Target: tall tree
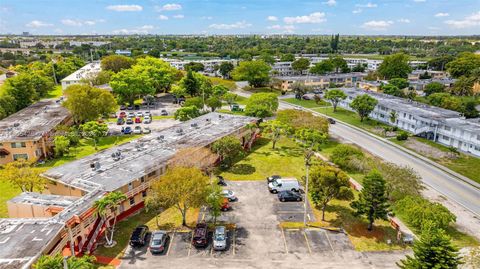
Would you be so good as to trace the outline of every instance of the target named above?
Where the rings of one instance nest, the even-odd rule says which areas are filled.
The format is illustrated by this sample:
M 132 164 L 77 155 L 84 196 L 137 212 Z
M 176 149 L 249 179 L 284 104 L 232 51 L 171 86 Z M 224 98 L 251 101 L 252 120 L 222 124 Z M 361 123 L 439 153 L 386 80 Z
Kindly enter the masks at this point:
M 431 82 L 425 86 L 424 92 L 426 96 L 428 96 L 434 93 L 439 93 L 444 92 L 445 88 L 445 87 L 442 83 L 438 82 Z
M 188 70 L 186 75 L 180 82 L 181 87 L 185 90 L 185 92 L 191 95 L 192 96 L 197 96 L 199 93 L 201 85 L 201 82 L 194 76 L 194 72 L 192 70 Z
M 113 220 L 112 225 L 108 227 L 108 229 L 104 232 L 107 245 L 112 245 L 114 242 L 113 238 L 115 229 L 115 227 L 119 205 L 121 202 L 127 199 L 126 195 L 121 192 L 117 191 L 115 192 L 111 192 L 105 195 L 100 199 L 95 202 L 93 207 L 95 208 L 97 212 L 109 226 L 107 221 L 113 213 Z
M 328 204 L 332 199 L 345 200 L 352 200 L 354 197 L 353 193 L 350 188 L 349 177 L 341 170 L 331 166 L 323 165 L 319 165 L 313 167 L 310 173 L 309 190 L 313 203 L 321 208 L 322 212 L 322 221 L 325 221 L 325 211 Z
M 22 109 L 30 105 L 39 98 L 38 97 L 32 80 L 32 76 L 27 73 L 23 73 L 16 76 L 7 79 L 5 83 L 5 93 L 15 99 L 15 107 L 17 111 Z
M 243 154 L 243 148 L 238 138 L 231 136 L 227 136 L 220 139 L 213 143 L 211 148 L 213 152 L 219 155 L 221 161 L 227 166 L 231 166 L 234 159 Z
M 83 124 L 79 127 L 82 131 L 82 136 L 93 141 L 95 150 L 97 150 L 97 144 L 100 137 L 103 137 L 107 135 L 108 131 L 108 127 L 107 125 L 102 123 L 98 123 L 97 121 L 90 121 Z
M 215 96 L 210 96 L 206 101 L 206 105 L 210 108 L 213 113 L 217 108 L 221 108 L 222 106 L 222 102 L 219 98 Z
M 291 62 L 295 61 L 295 56 L 291 53 L 285 53 L 287 54 L 282 54 L 280 58 L 280 61 L 285 62 Z
M 374 98 L 367 94 L 362 95 L 358 96 L 351 102 L 350 107 L 356 111 L 359 115 L 362 122 L 366 118 L 368 118 L 368 116 L 374 109 L 378 103 L 378 101 Z
M 216 224 L 217 220 L 217 219 L 221 214 L 221 209 L 225 198 L 222 194 L 222 189 L 220 186 L 211 184 L 207 190 L 207 193 L 206 202 L 209 207 L 209 212 L 214 218 L 214 225 Z
M 135 62 L 135 60 L 131 58 L 125 56 L 117 55 L 111 55 L 103 58 L 102 57 L 101 64 L 102 70 L 108 70 L 112 71 L 116 73 L 120 72 L 122 70 L 130 68 Z
M 32 192 L 36 190 L 40 191 L 44 188 L 46 181 L 39 175 L 42 171 L 41 169 L 33 167 L 33 162 L 22 159 L 16 161 L 5 164 L 1 170 L 0 168 L 0 180 L 7 182 L 13 185 L 18 187 L 22 192 Z
M 190 62 L 184 66 L 185 70 L 189 71 L 198 72 L 203 71 L 205 70 L 205 66 L 201 63 L 197 62 Z
M 465 52 L 459 54 L 456 59 L 446 64 L 447 70 L 452 77 L 457 78 L 463 76 L 467 76 L 467 77 L 471 75 L 472 71 L 480 66 L 480 55 L 475 54 L 470 52 Z
M 305 58 L 301 58 L 299 59 L 294 61 L 291 65 L 292 65 L 292 69 L 297 72 L 301 74 L 302 73 L 309 68 L 310 64 L 310 63 L 309 59 Z
M 248 81 L 250 86 L 255 87 L 260 87 L 268 84 L 269 80 L 269 74 L 271 67 L 267 64 L 260 60 L 255 61 L 248 61 L 240 62 L 239 66 L 236 67 L 232 72 L 232 77 L 236 80 L 244 80 Z
M 134 104 L 134 100 L 142 97 L 146 95 L 151 95 L 155 94 L 156 90 L 154 86 L 152 77 L 148 74 L 143 72 L 139 73 L 132 69 L 125 69 L 112 76 L 110 83 L 111 88 L 112 86 L 113 93 L 119 96 L 122 102 L 127 102 L 132 105 Z
M 225 78 L 230 78 L 230 74 L 233 70 L 234 69 L 234 65 L 230 62 L 222 62 L 219 67 L 219 71 L 221 75 Z
M 409 56 L 405 54 L 401 53 L 397 53 L 392 55 L 386 56 L 383 60 L 378 69 L 379 74 L 386 79 L 401 78 L 407 78 L 412 69 L 409 64 Z
M 376 219 L 382 219 L 386 220 L 389 212 L 389 208 L 388 199 L 386 192 L 386 183 L 381 174 L 376 170 L 372 170 L 364 179 L 363 184 L 363 188 L 360 193 L 358 200 L 351 203 L 351 207 L 355 210 L 355 215 L 362 215 L 366 217 L 368 221 L 368 229 L 370 232 L 373 228 L 373 224 Z
M 331 57 L 329 60 L 332 64 L 335 70 L 335 73 L 339 73 L 340 70 L 342 73 L 346 73 L 350 71 L 347 64 L 346 60 L 345 60 L 340 56 L 334 56 L 336 57 Z
M 334 69 L 335 68 L 332 61 L 328 59 L 315 64 L 314 66 L 310 68 L 310 72 L 314 74 L 321 75 L 323 75 L 329 72 L 332 72 Z
M 206 195 L 208 194 L 209 178 L 203 174 L 200 169 L 192 167 L 170 167 L 161 178 L 153 183 L 150 194 L 151 198 L 149 199 L 154 199 L 158 205 L 164 208 L 169 208 L 174 207 L 182 214 L 182 225 L 187 226 L 186 217 L 187 211 L 191 208 L 199 207 L 206 203 Z
M 272 120 L 262 123 L 263 130 L 268 136 L 271 139 L 272 143 L 272 149 L 275 149 L 275 146 L 277 142 L 281 137 L 282 135 L 286 135 L 289 131 L 289 130 L 288 126 L 280 121 L 276 120 Z
M 278 109 L 279 104 L 278 99 L 276 94 L 272 93 L 256 93 L 251 95 L 247 102 L 245 109 L 245 114 L 251 116 L 263 118 L 272 116 L 274 112 Z
M 185 106 L 176 110 L 174 114 L 175 119 L 181 121 L 186 121 L 197 117 L 201 115 L 200 111 L 199 111 L 198 107 L 191 105 L 193 106 Z
M 336 113 L 336 109 L 339 102 L 347 98 L 346 94 L 341 90 L 339 89 L 331 89 L 326 92 L 324 98 L 328 100 L 332 103 L 334 113 L 335 111 Z
M 450 239 L 442 229 L 437 229 L 433 226 L 426 226 L 422 231 L 420 239 L 413 244 L 413 256 L 407 255 L 406 259 L 402 260 L 397 264 L 400 268 L 405 269 L 430 268 L 438 268 L 453 269 L 458 268 L 461 263 L 461 258 L 459 257 L 458 250 L 452 243 Z
M 401 78 L 394 78 L 392 79 L 391 79 L 387 82 L 391 85 L 393 85 L 400 89 L 404 89 L 409 87 L 409 83 L 407 79 Z

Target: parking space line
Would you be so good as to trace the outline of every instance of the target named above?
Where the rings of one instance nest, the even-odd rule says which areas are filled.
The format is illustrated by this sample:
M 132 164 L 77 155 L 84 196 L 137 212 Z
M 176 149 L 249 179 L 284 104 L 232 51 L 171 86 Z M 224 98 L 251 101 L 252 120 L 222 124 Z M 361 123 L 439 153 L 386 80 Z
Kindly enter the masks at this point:
M 191 238 L 188 251 L 188 255 L 186 256 L 190 256 L 192 245 L 193 238 L 194 234 L 195 233 L 191 232 L 192 235 Z
M 233 230 L 232 245 L 232 255 L 235 256 L 235 252 L 236 240 L 236 227 L 234 227 Z
M 171 238 L 168 248 L 166 255 L 167 256 L 168 256 L 172 246 L 175 236 L 175 229 L 173 232 L 173 236 L 172 234 Z
M 303 230 L 303 232 L 306 242 L 309 253 L 312 254 L 312 253 L 308 239 L 307 235 L 306 234 L 305 230 Z
M 325 232 L 325 235 L 330 246 L 333 252 L 335 252 L 335 251 L 329 237 L 327 232 Z
M 289 253 L 288 250 L 288 248 L 284 232 L 284 229 L 283 228 L 279 228 L 281 229 L 282 236 L 284 243 L 285 249 L 287 254 Z

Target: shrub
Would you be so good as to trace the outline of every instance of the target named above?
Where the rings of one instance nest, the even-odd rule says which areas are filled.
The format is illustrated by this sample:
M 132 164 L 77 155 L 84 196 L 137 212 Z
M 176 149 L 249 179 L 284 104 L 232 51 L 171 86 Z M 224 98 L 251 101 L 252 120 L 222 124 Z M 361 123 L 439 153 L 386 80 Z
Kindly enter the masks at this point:
M 349 145 L 337 145 L 334 149 L 330 157 L 331 161 L 339 166 L 344 170 L 355 171 L 358 167 L 353 160 L 363 160 L 364 156 L 363 152 L 359 149 L 353 146 Z
M 396 139 L 399 141 L 403 141 L 408 139 L 408 133 L 405 131 L 401 131 L 397 134 Z

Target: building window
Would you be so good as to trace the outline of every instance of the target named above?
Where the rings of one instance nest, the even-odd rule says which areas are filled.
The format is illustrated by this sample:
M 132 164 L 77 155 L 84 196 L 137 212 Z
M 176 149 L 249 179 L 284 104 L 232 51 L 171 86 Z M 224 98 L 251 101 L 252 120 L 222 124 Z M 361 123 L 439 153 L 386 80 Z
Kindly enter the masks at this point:
M 13 154 L 13 157 L 14 161 L 21 159 L 28 160 L 28 154 Z
M 15 143 L 11 143 L 11 147 L 14 148 L 25 148 L 26 146 L 25 142 L 13 142 Z
M 131 197 L 129 200 L 129 202 L 130 206 L 131 206 L 135 205 L 135 201 L 134 197 Z
M 143 183 L 145 182 L 145 178 L 143 175 L 140 180 L 142 184 Z
M 142 191 L 142 197 L 144 197 L 144 199 L 147 195 L 147 191 L 145 190 L 146 191 Z
M 445 136 L 443 136 L 443 139 L 447 141 L 451 140 L 450 139 L 449 137 Z
M 447 131 L 450 131 L 452 129 L 450 127 L 446 126 L 443 128 Z
M 155 176 L 156 172 L 157 171 L 152 171 L 154 172 L 150 172 L 148 175 L 148 177 L 150 177 Z

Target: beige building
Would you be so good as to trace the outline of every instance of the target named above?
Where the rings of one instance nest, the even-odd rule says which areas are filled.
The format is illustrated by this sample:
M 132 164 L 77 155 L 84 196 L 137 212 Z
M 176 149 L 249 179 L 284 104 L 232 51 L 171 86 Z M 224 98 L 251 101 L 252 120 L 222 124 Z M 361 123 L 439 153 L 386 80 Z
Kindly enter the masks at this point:
M 360 81 L 357 83 L 357 87 L 364 90 L 368 91 L 377 92 L 381 92 L 381 86 L 383 85 L 382 82 L 378 81 Z
M 0 121 L 0 165 L 5 164 L 20 159 L 25 159 L 31 161 L 35 161 L 50 156 L 53 152 L 53 136 L 55 128 L 59 125 L 71 123 L 71 117 L 68 111 L 57 101 L 50 99 L 48 100 L 42 100 L 9 116 Z
M 434 80 L 440 79 L 444 79 L 448 77 L 448 76 L 447 72 L 443 71 L 423 70 L 414 70 L 413 72 L 408 75 L 408 80 L 420 80 L 420 77 L 425 74 L 429 75 L 431 78 L 429 79 L 436 79 Z
M 314 89 L 324 89 L 329 88 L 331 84 L 336 85 L 336 87 L 355 87 L 358 82 L 363 80 L 363 78 L 366 74 L 353 72 L 355 73 L 333 74 L 322 76 L 291 76 L 275 77 L 281 81 L 281 89 L 287 91 L 291 91 L 294 83 L 300 83 L 306 86 L 310 87 Z

